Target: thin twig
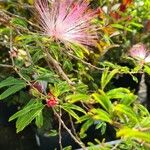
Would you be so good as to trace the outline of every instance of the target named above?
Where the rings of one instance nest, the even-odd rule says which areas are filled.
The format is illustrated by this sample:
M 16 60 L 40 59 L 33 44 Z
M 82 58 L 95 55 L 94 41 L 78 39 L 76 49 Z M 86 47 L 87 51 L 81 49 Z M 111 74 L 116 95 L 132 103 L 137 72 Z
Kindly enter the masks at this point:
M 70 129 L 68 129 L 68 128 L 63 121 L 59 115 L 56 111 L 57 110 L 53 109 L 54 113 L 61 122 L 61 123 L 64 128 L 65 130 L 66 128 L 66 130 L 69 134 L 74 140 L 74 141 L 80 145 L 83 150 L 86 150 L 85 146 L 83 142 L 78 140 L 72 133 Z
M 11 65 L 4 64 L 0 64 L 0 67 L 9 68 L 13 68 L 13 66 Z
M 145 132 L 148 131 L 146 132 L 150 131 L 150 127 L 146 127 L 144 128 L 139 128 L 138 130 L 142 132 Z
M 84 64 L 89 66 L 95 69 L 102 71 L 105 69 L 101 68 L 95 66 L 90 63 L 87 62 L 82 59 L 81 59 L 78 57 L 72 54 L 67 51 L 63 51 L 73 58 L 80 61 Z
M 63 148 L 62 146 L 62 142 L 61 129 L 61 120 L 60 120 L 62 115 L 61 108 L 58 110 L 60 111 L 59 114 L 60 117 L 59 122 L 59 142 L 60 150 L 64 149 Z
M 71 115 L 69 115 L 69 117 L 71 125 L 73 132 L 77 139 L 77 137 L 78 137 L 76 133 L 76 129 L 75 129 Z
M 67 56 L 70 56 L 75 59 L 78 60 L 84 64 L 90 67 L 91 68 L 93 68 L 100 71 L 103 71 L 107 68 L 100 68 L 91 64 L 92 63 L 87 62 L 82 59 L 81 59 L 78 57 L 66 51 L 63 51 L 67 54 L 69 55 Z M 127 73 L 126 74 L 131 74 L 129 75 L 140 73 L 138 74 L 142 74 L 145 72 L 141 71 L 137 72 L 131 71 Z M 119 70 L 117 74 L 124 74 L 126 73 L 122 72 L 119 72 Z M 110 71 L 109 70 L 109 72 L 110 72 Z
M 44 50 L 47 56 L 48 60 L 54 67 L 57 72 L 62 78 L 68 82 L 68 84 L 73 85 L 73 83 L 68 77 L 60 66 L 58 62 L 53 58 L 46 48 L 44 49 L 46 50 Z

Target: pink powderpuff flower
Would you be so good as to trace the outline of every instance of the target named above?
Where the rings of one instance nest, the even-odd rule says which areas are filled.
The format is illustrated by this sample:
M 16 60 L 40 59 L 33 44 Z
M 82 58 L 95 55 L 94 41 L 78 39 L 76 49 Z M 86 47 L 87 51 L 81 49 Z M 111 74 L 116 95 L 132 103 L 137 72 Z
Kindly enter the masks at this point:
M 147 51 L 145 45 L 141 43 L 137 44 L 133 45 L 133 46 L 130 50 L 130 56 L 133 57 L 133 58 L 143 62 L 144 63 L 150 63 L 150 53 L 148 52 Z
M 92 21 L 97 15 L 97 10 L 95 11 L 90 9 L 89 6 L 89 2 L 86 0 L 54 0 L 50 2 L 50 8 L 47 0 L 36 0 L 35 3 L 35 7 L 39 15 L 39 21 L 46 35 L 51 37 L 55 39 L 55 40 L 59 40 L 65 44 L 71 43 L 75 44 L 79 44 L 91 46 L 94 46 L 96 42 L 97 38 L 97 30 L 96 25 L 93 24 Z

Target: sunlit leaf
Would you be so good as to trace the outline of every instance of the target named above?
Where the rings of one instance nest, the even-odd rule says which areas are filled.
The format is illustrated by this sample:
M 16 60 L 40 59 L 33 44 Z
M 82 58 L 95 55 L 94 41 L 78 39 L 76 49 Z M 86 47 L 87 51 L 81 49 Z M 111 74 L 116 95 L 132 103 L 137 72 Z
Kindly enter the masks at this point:
M 120 129 L 117 133 L 117 136 L 120 137 L 131 138 L 143 141 L 150 143 L 150 133 L 145 132 L 141 132 L 137 130 L 128 128 L 124 128 Z

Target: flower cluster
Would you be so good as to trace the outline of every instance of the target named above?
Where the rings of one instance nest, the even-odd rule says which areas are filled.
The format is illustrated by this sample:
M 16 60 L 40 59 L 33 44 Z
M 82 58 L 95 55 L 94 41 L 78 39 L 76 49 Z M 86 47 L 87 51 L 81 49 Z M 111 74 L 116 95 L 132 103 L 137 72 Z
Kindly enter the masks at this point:
M 93 24 L 91 20 L 95 17 L 97 16 L 97 11 L 94 11 L 89 8 L 89 2 L 86 0 L 75 0 L 77 1 L 71 0 L 55 0 L 51 1 L 50 6 L 50 8 L 47 0 L 36 0 L 35 3 L 35 7 L 39 15 L 39 22 L 43 29 L 45 34 L 55 39 L 55 40 L 59 40 L 65 44 L 71 43 L 78 44 L 86 45 L 90 45 L 94 46 L 97 39 L 97 32 L 96 34 L 97 29 L 95 25 Z
M 130 56 L 137 60 L 141 61 L 143 63 L 150 63 L 150 52 L 147 51 L 145 45 L 141 43 L 137 44 L 133 45 L 133 46 L 130 50 Z
M 51 97 L 47 99 L 47 106 L 50 107 L 55 107 L 58 103 L 58 102 L 55 96 L 50 92 L 49 91 L 48 96 Z

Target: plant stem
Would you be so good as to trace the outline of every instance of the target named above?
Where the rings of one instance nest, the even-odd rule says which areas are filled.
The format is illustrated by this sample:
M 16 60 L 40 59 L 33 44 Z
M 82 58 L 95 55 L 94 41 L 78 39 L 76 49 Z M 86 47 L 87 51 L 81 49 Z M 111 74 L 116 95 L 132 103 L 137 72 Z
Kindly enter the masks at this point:
M 57 110 L 53 109 L 54 113 L 60 121 L 61 123 L 64 128 L 65 130 L 66 128 L 66 130 L 69 134 L 74 140 L 74 141 L 80 145 L 83 150 L 86 150 L 85 146 L 83 142 L 78 140 L 72 133 L 70 129 L 68 129 L 68 128 L 65 124 L 64 122 L 56 111 Z
M 9 68 L 13 68 L 13 66 L 11 65 L 4 64 L 0 64 L 0 67 Z
M 54 59 L 48 51 L 49 50 L 45 49 L 45 52 L 49 61 L 54 67 L 57 72 L 58 70 L 58 73 L 62 78 L 68 82 L 68 84 L 73 85 L 73 83 L 68 77 L 60 66 L 58 62 Z
M 60 115 L 59 124 L 59 140 L 60 150 L 62 150 L 63 149 L 61 139 L 62 141 L 61 130 L 61 119 L 60 121 L 62 114 L 61 109 L 60 107 L 59 117 Z

